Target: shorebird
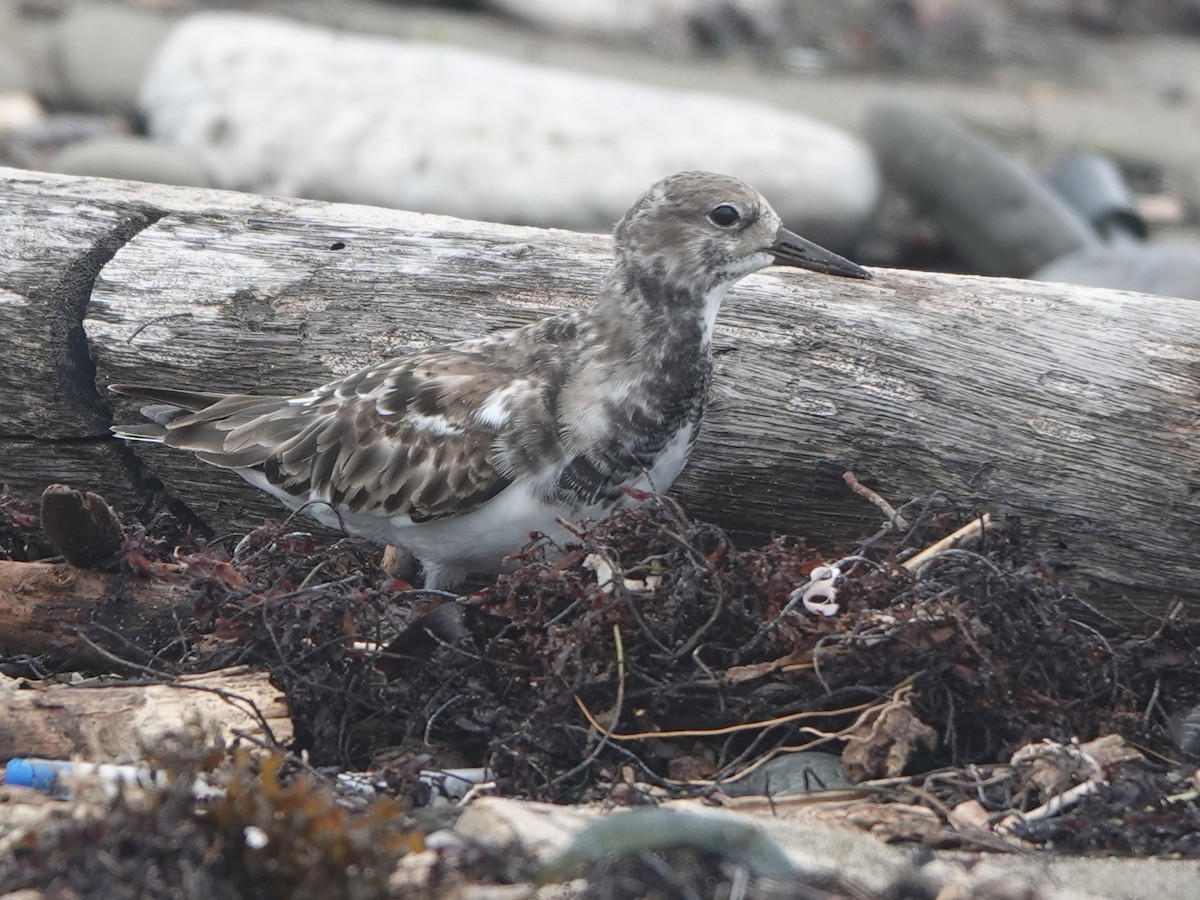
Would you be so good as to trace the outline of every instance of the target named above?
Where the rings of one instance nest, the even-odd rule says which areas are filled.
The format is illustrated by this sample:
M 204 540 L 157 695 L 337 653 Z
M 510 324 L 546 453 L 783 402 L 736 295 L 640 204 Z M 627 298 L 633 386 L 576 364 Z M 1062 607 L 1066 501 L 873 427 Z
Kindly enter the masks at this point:
M 504 560 L 540 533 L 561 540 L 569 536 L 558 520 L 598 519 L 641 491 L 666 491 L 682 470 L 697 436 L 711 376 L 714 321 L 725 293 L 740 278 L 773 264 L 856 278 L 870 278 L 867 270 L 785 229 L 765 198 L 740 180 L 710 173 L 684 172 L 665 178 L 647 190 L 615 227 L 615 260 L 592 308 L 558 315 L 516 329 L 390 359 L 295 396 L 223 394 L 168 387 L 112 384 L 111 391 L 153 402 L 141 411 L 152 423 L 112 428 L 120 438 L 158 442 L 195 453 L 202 461 L 232 470 L 254 485 L 332 528 L 409 550 L 423 566 L 426 588 L 455 588 L 468 574 L 501 572 Z

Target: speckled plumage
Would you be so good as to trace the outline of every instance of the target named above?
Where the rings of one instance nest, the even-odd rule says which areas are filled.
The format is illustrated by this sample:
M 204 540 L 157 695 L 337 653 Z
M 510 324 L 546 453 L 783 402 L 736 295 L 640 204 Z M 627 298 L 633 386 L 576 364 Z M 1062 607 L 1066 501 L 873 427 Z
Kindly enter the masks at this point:
M 668 177 L 648 190 L 616 227 L 614 265 L 593 309 L 549 318 L 515 330 L 385 361 L 295 397 L 224 395 L 166 388 L 114 384 L 113 391 L 154 401 L 142 411 L 154 424 L 114 427 L 119 437 L 155 441 L 194 452 L 201 460 L 239 472 L 248 481 L 327 524 L 410 549 L 423 564 L 428 587 L 451 587 L 472 571 L 495 571 L 537 531 L 562 536 L 555 520 L 600 516 L 622 501 L 630 488 L 666 491 L 686 462 L 703 413 L 711 369 L 711 339 L 716 312 L 726 289 L 741 277 L 775 262 L 851 277 L 868 277 L 863 269 L 784 230 L 766 201 L 749 186 L 726 176 L 692 172 Z

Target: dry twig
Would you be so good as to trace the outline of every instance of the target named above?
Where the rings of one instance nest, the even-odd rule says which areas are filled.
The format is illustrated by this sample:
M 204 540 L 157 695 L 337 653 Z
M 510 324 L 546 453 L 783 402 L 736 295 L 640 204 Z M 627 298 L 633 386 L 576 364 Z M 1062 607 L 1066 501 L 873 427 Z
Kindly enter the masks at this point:
M 853 492 L 867 500 L 877 507 L 885 514 L 889 526 L 896 529 L 905 529 L 909 527 L 909 522 L 883 497 L 860 482 L 853 471 L 847 470 L 843 475 L 843 479 Z
M 987 527 L 991 524 L 990 514 L 984 513 L 983 515 L 925 549 L 902 563 L 902 567 L 909 571 L 914 572 L 934 556 L 948 549 L 956 548 L 962 544 L 979 538 Z

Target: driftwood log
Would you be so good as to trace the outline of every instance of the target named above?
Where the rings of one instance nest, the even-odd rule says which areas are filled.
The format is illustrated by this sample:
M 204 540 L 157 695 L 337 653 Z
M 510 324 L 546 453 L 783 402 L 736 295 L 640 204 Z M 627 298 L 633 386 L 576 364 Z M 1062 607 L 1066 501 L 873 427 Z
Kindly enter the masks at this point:
M 169 647 L 178 638 L 182 622 L 189 621 L 192 611 L 183 585 L 159 576 L 153 579 L 132 575 L 83 570 L 66 563 L 0 561 L 0 643 L 11 651 L 48 656 L 76 665 L 101 667 L 105 670 L 120 669 L 122 660 L 133 666 L 154 662 L 154 654 Z
M 228 744 L 241 735 L 249 739 L 251 746 L 286 746 L 292 737 L 292 723 L 280 692 L 270 685 L 268 673 L 236 668 L 183 676 L 168 684 L 108 685 L 101 684 L 71 685 L 0 681 L 0 760 L 23 755 L 65 760 L 77 755 L 96 762 L 136 762 L 143 759 L 142 748 L 154 746 L 165 734 L 194 726 L 219 732 Z
M 939 491 L 1020 517 L 1036 547 L 1071 566 L 1066 576 L 1092 601 L 1127 610 L 1126 598 L 1159 610 L 1172 598 L 1200 599 L 1200 384 L 1200 311 L 1193 302 L 1062 285 L 880 270 L 869 283 L 788 272 L 752 276 L 730 294 L 719 322 L 715 393 L 694 458 L 675 489 L 693 515 L 711 519 L 746 539 L 787 532 L 824 542 L 850 542 L 878 527 L 878 513 L 846 489 L 841 476 L 847 469 L 894 502 Z M 110 422 L 136 420 L 137 410 L 102 390 L 116 381 L 164 382 L 216 390 L 295 391 L 406 349 L 479 334 L 589 302 L 608 263 L 608 238 L 358 207 L 0 170 L 0 480 L 32 497 L 53 480 L 94 488 L 118 506 L 145 505 L 157 489 L 221 533 L 245 529 L 281 509 L 234 477 L 177 452 L 123 445 L 106 437 Z

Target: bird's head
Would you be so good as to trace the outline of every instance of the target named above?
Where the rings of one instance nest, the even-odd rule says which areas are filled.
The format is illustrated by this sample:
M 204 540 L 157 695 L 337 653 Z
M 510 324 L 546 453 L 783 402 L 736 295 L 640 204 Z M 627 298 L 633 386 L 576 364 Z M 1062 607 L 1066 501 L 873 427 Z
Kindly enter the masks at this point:
M 675 287 L 703 292 L 723 288 L 746 275 L 775 264 L 846 277 L 869 278 L 869 271 L 787 230 L 766 200 L 752 187 L 733 177 L 704 172 L 682 172 L 660 180 L 639 199 L 615 228 L 616 256 L 630 269 L 649 274 Z

